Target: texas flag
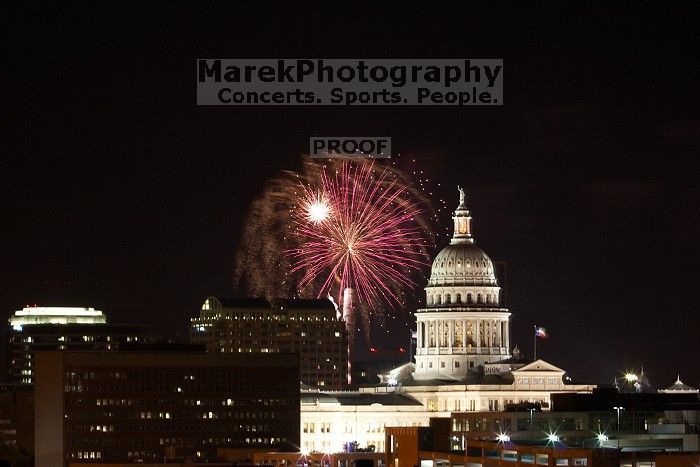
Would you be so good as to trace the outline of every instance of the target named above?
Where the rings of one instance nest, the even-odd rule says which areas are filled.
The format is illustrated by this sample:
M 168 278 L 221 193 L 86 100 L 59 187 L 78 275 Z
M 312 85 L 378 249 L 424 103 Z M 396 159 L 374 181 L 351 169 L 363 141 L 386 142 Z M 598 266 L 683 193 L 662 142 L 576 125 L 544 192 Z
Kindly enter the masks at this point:
M 538 337 L 543 338 L 547 338 L 548 336 L 545 328 L 543 327 L 535 326 L 535 336 Z
M 415 330 L 411 330 L 411 339 L 417 339 L 417 332 Z

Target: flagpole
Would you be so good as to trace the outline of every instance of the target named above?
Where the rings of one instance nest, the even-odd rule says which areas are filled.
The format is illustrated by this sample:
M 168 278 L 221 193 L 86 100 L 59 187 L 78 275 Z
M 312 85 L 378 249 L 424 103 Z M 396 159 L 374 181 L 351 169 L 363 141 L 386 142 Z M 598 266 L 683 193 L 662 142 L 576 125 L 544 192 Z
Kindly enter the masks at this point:
M 412 330 L 409 330 L 409 363 L 412 363 L 412 359 L 413 355 L 412 351 L 413 349 L 412 343 L 413 339 L 412 334 Z
M 536 359 L 536 355 L 537 339 L 537 325 L 534 325 L 534 342 L 533 359 L 533 363 Z

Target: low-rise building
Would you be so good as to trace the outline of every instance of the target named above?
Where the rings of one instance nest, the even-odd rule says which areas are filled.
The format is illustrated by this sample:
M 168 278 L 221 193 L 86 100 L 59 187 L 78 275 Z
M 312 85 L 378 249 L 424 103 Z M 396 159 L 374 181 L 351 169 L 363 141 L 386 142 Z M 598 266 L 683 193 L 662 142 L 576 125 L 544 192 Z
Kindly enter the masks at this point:
M 334 453 L 352 450 L 353 445 L 378 452 L 384 452 L 384 426 L 419 426 L 428 425 L 431 415 L 420 402 L 407 395 L 392 393 L 330 392 L 303 391 L 301 396 L 300 447 L 302 452 L 313 452 Z
M 619 448 L 624 450 L 687 451 L 699 451 L 700 447 L 700 404 L 697 394 L 647 393 L 619 393 L 614 389 L 599 389 L 590 394 L 554 394 L 552 411 L 540 411 L 537 406 L 511 407 L 516 410 L 498 412 L 452 413 L 452 449 L 463 449 L 468 440 L 505 440 L 529 442 L 551 442 L 566 446 Z

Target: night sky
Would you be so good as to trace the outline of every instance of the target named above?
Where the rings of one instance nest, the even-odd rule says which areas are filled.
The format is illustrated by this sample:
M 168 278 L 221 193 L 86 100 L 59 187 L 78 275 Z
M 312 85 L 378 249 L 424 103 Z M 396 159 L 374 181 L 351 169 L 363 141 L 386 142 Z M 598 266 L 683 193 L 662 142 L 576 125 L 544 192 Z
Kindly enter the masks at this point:
M 405 4 L 325 10 L 324 4 L 256 9 L 232 2 L 219 10 L 175 2 L 156 7 L 120 2 L 115 9 L 84 3 L 27 6 L 20 2 L 7 6 L 2 18 L 2 167 L 0 171 L 0 308 L 4 317 L 27 304 L 93 306 L 106 312 L 111 322 L 155 322 L 164 335 L 184 341 L 189 321 L 207 295 L 231 296 L 233 261 L 246 208 L 278 170 L 298 168 L 310 135 L 389 135 L 401 165 L 417 167 L 436 184 L 435 199 L 446 198 L 451 209 L 457 205 L 456 184 L 465 186 L 477 242 L 495 260 L 507 263 L 507 303 L 513 313 L 511 341 L 531 357 L 534 323 L 546 327 L 552 336 L 538 345 L 538 355 L 587 382 L 609 382 L 625 370 L 643 367 L 653 386 L 670 386 L 679 372 L 686 383 L 699 387 L 698 212 L 697 163 L 700 135 L 698 111 L 696 31 L 689 12 L 681 8 L 587 11 L 564 8 L 535 9 L 528 5 L 483 9 L 411 8 Z M 504 58 L 504 106 L 500 107 L 196 107 L 195 59 L 209 57 L 232 58 Z M 379 345 L 397 345 L 408 339 L 401 330 Z

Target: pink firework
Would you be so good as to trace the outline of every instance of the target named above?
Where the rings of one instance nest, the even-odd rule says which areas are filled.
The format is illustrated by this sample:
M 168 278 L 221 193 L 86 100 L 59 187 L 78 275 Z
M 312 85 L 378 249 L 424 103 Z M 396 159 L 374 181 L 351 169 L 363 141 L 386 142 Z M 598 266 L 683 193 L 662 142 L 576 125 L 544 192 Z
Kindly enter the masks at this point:
M 292 272 L 301 274 L 299 289 L 312 285 L 318 297 L 336 293 L 341 304 L 345 289 L 353 289 L 362 303 L 369 304 L 382 300 L 393 305 L 402 304 L 401 290 L 419 285 L 411 278 L 429 263 L 425 248 L 430 240 L 422 220 L 423 210 L 404 183 L 389 169 L 365 161 L 353 163 L 344 162 L 324 167 L 317 182 L 309 180 L 301 184 L 302 200 L 293 212 L 295 247 L 286 251 L 291 259 Z

